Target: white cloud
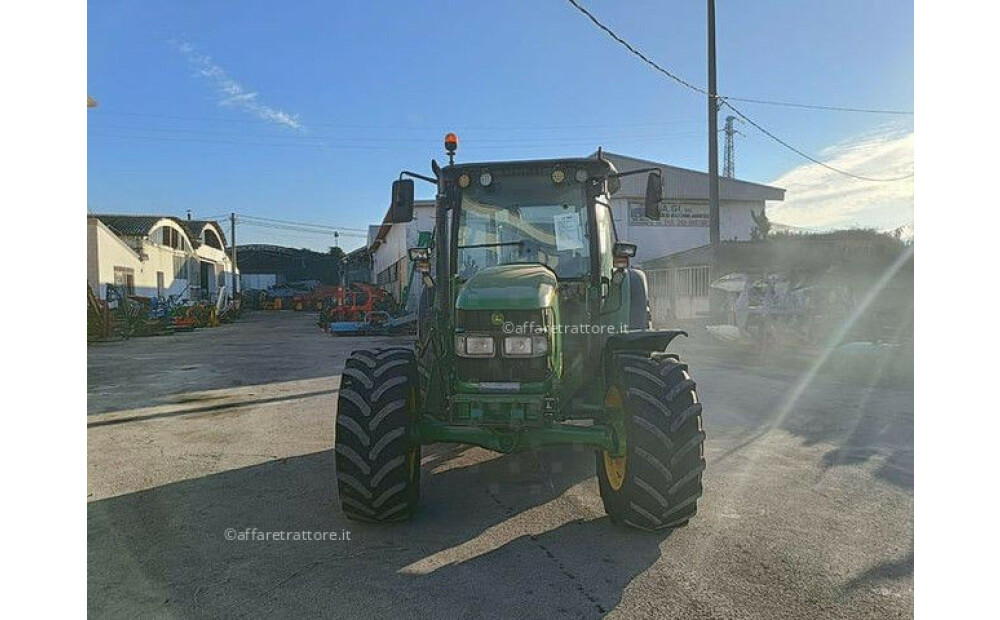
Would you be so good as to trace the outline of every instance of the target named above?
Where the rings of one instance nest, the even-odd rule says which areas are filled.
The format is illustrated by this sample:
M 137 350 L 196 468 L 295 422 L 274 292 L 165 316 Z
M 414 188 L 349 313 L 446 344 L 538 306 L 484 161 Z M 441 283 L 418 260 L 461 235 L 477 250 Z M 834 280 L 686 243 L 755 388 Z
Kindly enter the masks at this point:
M 914 178 L 890 182 L 874 182 L 851 178 L 810 162 L 790 171 L 770 184 L 787 189 L 786 201 L 769 206 L 768 215 L 774 221 L 793 226 L 814 229 L 827 229 L 859 227 L 889 229 L 913 223 Z M 832 166 L 855 174 L 877 178 L 893 178 L 912 174 L 914 158 L 914 133 L 909 130 L 880 136 L 862 136 L 826 149 L 819 158 Z
M 259 102 L 259 93 L 249 90 L 242 84 L 228 76 L 224 69 L 213 61 L 209 56 L 201 54 L 189 43 L 183 42 L 174 44 L 178 51 L 183 54 L 195 69 L 199 77 L 209 80 L 216 90 L 219 105 L 239 107 L 261 119 L 299 131 L 305 131 L 304 125 L 299 121 L 298 116 Z

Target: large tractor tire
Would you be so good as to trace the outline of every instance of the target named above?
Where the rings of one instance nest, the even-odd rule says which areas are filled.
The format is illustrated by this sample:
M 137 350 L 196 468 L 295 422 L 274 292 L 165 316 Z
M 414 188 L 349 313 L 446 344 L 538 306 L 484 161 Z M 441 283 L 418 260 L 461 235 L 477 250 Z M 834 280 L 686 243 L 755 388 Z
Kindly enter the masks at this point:
M 677 527 L 685 524 L 697 511 L 697 500 L 702 494 L 701 478 L 705 465 L 703 453 L 704 434 L 701 416 L 702 408 L 686 366 L 674 355 L 655 358 L 637 353 L 622 353 L 615 356 L 611 385 L 605 402 L 610 408 L 623 408 L 626 449 L 624 456 L 616 457 L 605 451 L 597 451 L 597 464 L 600 492 L 606 511 L 615 522 L 650 531 Z
M 347 361 L 342 375 L 336 416 L 335 449 L 338 490 L 343 512 L 349 519 L 372 522 L 403 521 L 415 512 L 419 497 L 420 475 L 420 446 L 412 440 L 417 408 L 417 389 L 416 364 L 412 350 L 404 348 L 354 351 Z

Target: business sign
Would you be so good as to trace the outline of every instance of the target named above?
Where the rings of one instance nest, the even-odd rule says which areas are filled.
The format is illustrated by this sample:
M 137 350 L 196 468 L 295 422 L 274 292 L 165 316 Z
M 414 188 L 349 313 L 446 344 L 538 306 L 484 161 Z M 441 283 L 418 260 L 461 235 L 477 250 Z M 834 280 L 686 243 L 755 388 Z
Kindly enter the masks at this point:
M 668 202 L 660 203 L 660 220 L 650 220 L 644 216 L 644 207 L 642 203 L 630 202 L 629 207 L 630 226 L 661 226 L 684 227 L 709 227 L 709 209 L 707 204 Z

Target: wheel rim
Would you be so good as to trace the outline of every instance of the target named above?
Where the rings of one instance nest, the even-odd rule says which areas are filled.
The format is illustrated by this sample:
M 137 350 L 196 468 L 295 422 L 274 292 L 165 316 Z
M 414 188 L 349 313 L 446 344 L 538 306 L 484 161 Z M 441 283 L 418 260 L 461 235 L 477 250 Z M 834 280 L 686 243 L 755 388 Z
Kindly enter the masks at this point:
M 622 488 L 626 476 L 627 464 L 627 453 L 620 456 L 615 456 L 606 450 L 603 450 L 603 456 L 604 468 L 607 480 L 610 486 L 613 490 L 618 491 Z M 613 386 L 607 392 L 605 400 L 605 405 L 610 408 L 620 410 L 622 406 L 622 401 L 620 392 L 617 387 Z
M 620 490 L 624 483 L 626 471 L 626 456 L 616 457 L 612 456 L 608 451 L 603 451 L 604 466 L 608 482 L 612 489 L 616 491 Z

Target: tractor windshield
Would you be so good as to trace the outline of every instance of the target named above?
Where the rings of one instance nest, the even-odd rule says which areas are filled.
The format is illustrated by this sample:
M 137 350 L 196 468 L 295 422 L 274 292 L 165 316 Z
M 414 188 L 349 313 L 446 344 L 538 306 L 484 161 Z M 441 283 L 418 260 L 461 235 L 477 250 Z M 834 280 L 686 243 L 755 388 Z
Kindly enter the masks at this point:
M 590 248 L 585 194 L 581 184 L 566 181 L 563 187 L 555 186 L 548 177 L 518 176 L 494 180 L 489 187 L 469 187 L 463 192 L 458 232 L 457 275 L 464 281 L 485 267 L 517 263 L 541 263 L 552 269 L 559 278 L 582 278 L 590 271 Z

